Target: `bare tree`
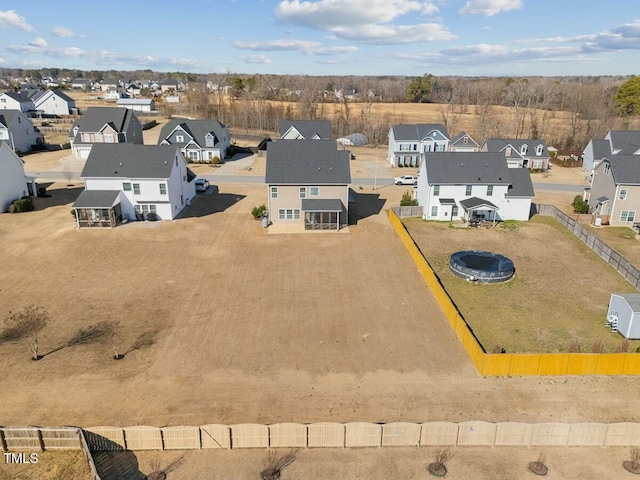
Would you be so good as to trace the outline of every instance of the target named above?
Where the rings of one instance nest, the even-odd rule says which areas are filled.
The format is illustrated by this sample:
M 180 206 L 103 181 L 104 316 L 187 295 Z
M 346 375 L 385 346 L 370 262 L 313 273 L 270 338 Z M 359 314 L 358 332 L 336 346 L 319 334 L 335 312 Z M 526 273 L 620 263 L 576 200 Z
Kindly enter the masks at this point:
M 10 313 L 5 319 L 5 323 L 7 330 L 3 333 L 3 337 L 23 341 L 30 351 L 33 360 L 38 360 L 43 357 L 38 354 L 39 346 L 39 334 L 51 321 L 47 311 L 42 307 L 31 305 L 26 307 L 20 312 Z

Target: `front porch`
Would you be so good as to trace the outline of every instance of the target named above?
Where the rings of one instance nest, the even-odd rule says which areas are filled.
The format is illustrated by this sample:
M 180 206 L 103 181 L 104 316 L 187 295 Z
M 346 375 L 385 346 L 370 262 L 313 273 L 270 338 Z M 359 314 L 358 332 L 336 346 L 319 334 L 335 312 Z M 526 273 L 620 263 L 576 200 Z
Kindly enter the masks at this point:
M 105 191 L 101 190 L 89 191 L 85 190 L 80 195 L 72 207 L 75 213 L 77 228 L 112 228 L 122 223 L 122 209 L 119 199 L 120 191 Z

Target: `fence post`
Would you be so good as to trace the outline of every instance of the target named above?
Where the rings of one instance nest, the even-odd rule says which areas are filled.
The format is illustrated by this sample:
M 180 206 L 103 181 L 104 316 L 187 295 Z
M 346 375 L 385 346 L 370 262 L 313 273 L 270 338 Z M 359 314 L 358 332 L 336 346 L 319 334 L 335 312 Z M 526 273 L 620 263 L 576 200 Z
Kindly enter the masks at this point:
M 7 447 L 6 442 L 4 436 L 4 430 L 2 429 L 0 429 L 0 448 L 5 452 L 7 451 Z

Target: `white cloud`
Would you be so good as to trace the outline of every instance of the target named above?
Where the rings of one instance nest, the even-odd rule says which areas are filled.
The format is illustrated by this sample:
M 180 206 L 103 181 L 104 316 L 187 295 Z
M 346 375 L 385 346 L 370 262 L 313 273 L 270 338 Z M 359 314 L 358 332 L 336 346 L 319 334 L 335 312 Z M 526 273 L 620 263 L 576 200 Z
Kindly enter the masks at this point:
M 349 28 L 334 29 L 336 36 L 348 40 L 374 44 L 403 44 L 420 42 L 450 40 L 457 37 L 442 26 L 438 24 L 419 24 L 417 25 L 372 25 Z
M 311 48 L 303 51 L 304 54 L 311 55 L 327 56 L 336 55 L 341 55 L 358 51 L 358 47 L 352 46 L 339 46 L 335 47 L 323 47 Z
M 70 38 L 79 36 L 81 36 L 77 34 L 72 30 L 68 28 L 60 26 L 54 26 L 51 30 L 51 34 L 57 37 L 62 38 Z
M 275 17 L 279 22 L 330 32 L 337 38 L 359 42 L 377 44 L 396 44 L 449 39 L 456 37 L 438 23 L 405 24 L 389 22 L 399 22 L 401 17 L 411 15 L 413 20 L 420 15 L 432 15 L 439 10 L 433 0 L 318 0 L 313 1 L 282 0 L 275 9 Z
M 13 10 L 9 10 L 7 11 L 0 11 L 0 28 L 17 28 L 24 31 L 32 31 L 33 27 L 27 23 L 25 18 L 19 15 Z
M 48 44 L 45 39 L 41 37 L 38 37 L 33 40 L 29 42 L 29 45 L 36 47 L 43 48 L 47 48 Z
M 320 42 L 288 39 L 281 39 L 279 40 L 256 42 L 237 41 L 232 43 L 232 45 L 238 48 L 246 50 L 263 51 L 300 51 L 320 46 Z
M 467 0 L 466 4 L 458 11 L 462 15 L 477 15 L 492 16 L 502 12 L 520 9 L 524 6 L 522 0 Z
M 239 58 L 248 64 L 269 64 L 272 62 L 269 58 L 264 55 L 260 54 L 261 55 L 248 55 L 240 56 Z
M 314 1 L 282 0 L 275 9 L 275 16 L 280 22 L 324 30 L 331 30 L 336 27 L 344 27 L 356 25 L 364 25 L 384 23 L 390 22 L 400 16 L 412 13 L 432 14 L 438 10 L 432 1 L 404 0 L 318 0 Z

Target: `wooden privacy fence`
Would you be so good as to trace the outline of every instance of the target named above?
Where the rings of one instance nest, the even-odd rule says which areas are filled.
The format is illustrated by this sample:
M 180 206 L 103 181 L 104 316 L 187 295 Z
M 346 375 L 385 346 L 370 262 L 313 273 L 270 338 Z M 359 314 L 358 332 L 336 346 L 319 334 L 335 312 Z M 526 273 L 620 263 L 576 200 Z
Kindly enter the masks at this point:
M 84 436 L 82 429 L 75 427 L 67 427 L 51 428 L 27 426 L 23 427 L 0 427 L 0 449 L 5 452 L 43 451 L 60 450 L 80 450 L 84 453 L 89 465 L 92 476 L 94 480 L 100 480 L 92 457 Z
M 399 218 L 422 217 L 423 213 L 424 207 L 420 206 L 400 206 L 396 207 L 392 207 L 392 209 Z
M 533 354 L 488 354 L 477 339 L 433 270 L 394 211 L 389 209 L 389 220 L 435 298 L 437 302 L 479 373 L 484 376 L 503 376 L 556 375 L 640 375 L 640 354 L 630 353 L 592 354 L 587 353 Z
M 10 439 L 5 450 L 12 451 L 41 450 L 42 446 L 31 440 L 35 438 L 54 438 L 67 441 L 50 443 L 45 449 L 88 449 L 94 451 L 115 450 L 179 450 L 221 448 L 231 449 L 244 448 L 314 448 L 459 446 L 620 446 L 631 447 L 640 445 L 640 424 L 636 423 L 531 423 L 511 422 L 495 423 L 481 421 L 435 422 L 423 423 L 401 422 L 383 424 L 370 422 L 301 424 L 297 423 L 217 425 L 190 426 L 154 427 L 149 426 L 117 427 L 95 427 L 85 429 L 88 447 L 83 446 L 84 439 L 79 428 L 51 429 L 32 427 L 2 427 L 0 433 L 4 439 Z M 122 441 L 121 445 L 114 446 L 111 440 L 95 443 L 96 437 L 105 434 Z M 213 431 L 218 438 L 212 443 L 208 441 Z
M 537 205 L 537 210 L 540 215 L 551 216 L 572 233 L 581 241 L 617 271 L 630 283 L 637 289 L 640 290 L 640 270 L 618 252 L 613 249 L 583 226 L 579 222 L 552 205 Z

